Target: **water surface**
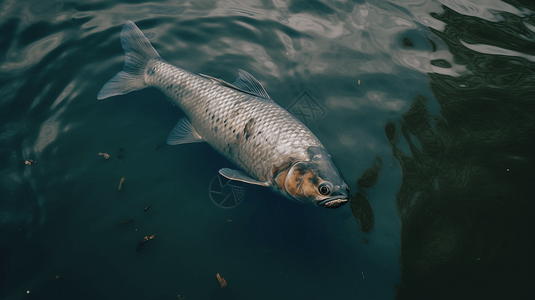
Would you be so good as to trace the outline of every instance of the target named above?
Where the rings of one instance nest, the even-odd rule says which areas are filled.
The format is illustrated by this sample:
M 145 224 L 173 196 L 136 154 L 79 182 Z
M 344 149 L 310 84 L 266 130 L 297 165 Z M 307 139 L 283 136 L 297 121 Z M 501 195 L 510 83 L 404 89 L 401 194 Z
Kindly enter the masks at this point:
M 535 91 L 535 7 L 527 1 L 394 1 L 275 1 L 112 1 L 4 1 L 0 6 L 0 250 L 0 298 L 14 299 L 177 299 L 177 294 L 192 299 L 526 299 L 535 295 L 531 284 L 535 281 L 533 202 L 535 135 L 533 95 Z M 332 211 L 294 203 L 259 187 L 246 186 L 245 200 L 231 210 L 218 207 L 210 199 L 209 186 L 220 168 L 233 166 L 205 143 L 171 147 L 161 144 L 184 113 L 169 103 L 160 92 L 151 88 L 98 102 L 95 97 L 103 84 L 122 68 L 124 58 L 118 35 L 127 19 L 135 22 L 166 61 L 195 73 L 203 73 L 232 82 L 241 68 L 255 76 L 277 103 L 290 110 L 306 94 L 324 113 L 303 119 L 338 163 L 354 195 L 352 204 Z M 134 249 L 143 236 L 157 234 L 140 252 Z M 229 286 L 221 291 L 214 274 L 224 275 Z M 99 153 L 108 152 L 112 158 L 104 160 Z M 28 158 L 37 162 L 31 166 L 24 164 Z M 135 221 L 121 226 L 119 222 L 131 219 Z M 125 177 L 121 191 L 117 185 Z

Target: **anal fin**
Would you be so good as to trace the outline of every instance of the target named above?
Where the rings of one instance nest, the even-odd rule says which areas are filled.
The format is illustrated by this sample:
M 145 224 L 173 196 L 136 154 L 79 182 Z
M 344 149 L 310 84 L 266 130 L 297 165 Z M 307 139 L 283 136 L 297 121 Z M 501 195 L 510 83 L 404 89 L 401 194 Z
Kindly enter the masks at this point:
M 269 182 L 265 181 L 264 182 L 256 180 L 252 178 L 240 171 L 227 168 L 223 168 L 219 170 L 219 173 L 226 178 L 230 180 L 233 180 L 242 182 L 261 186 L 268 187 L 270 186 Z
M 203 142 L 204 140 L 195 130 L 190 122 L 185 118 L 179 119 L 179 121 L 170 133 L 167 140 L 167 144 L 172 145 L 177 145 L 190 143 Z

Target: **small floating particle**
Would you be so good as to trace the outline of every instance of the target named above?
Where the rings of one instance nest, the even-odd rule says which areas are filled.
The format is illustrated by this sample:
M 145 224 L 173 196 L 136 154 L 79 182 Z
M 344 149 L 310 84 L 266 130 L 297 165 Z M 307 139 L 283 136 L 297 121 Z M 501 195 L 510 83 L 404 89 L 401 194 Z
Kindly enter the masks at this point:
M 144 213 L 145 212 L 150 209 L 150 207 L 154 206 L 152 205 L 153 204 L 149 205 L 144 209 Z
M 119 184 L 118 189 L 119 190 L 123 189 L 122 188 L 123 183 L 124 183 L 125 178 L 123 177 L 122 177 Z
M 98 155 L 103 157 L 105 159 L 109 159 L 110 157 L 110 155 L 106 153 L 101 152 L 99 153 L 98 154 Z
M 58 275 L 56 276 L 55 277 L 56 280 L 60 279 L 60 276 Z
M 132 219 L 128 219 L 130 220 L 124 220 L 119 223 L 119 225 L 129 224 L 130 223 L 134 222 L 134 220 Z
M 364 273 L 362 272 L 361 272 L 363 280 L 365 279 Z
M 511 170 L 509 169 L 505 170 L 508 172 Z
M 30 294 L 30 290 L 27 290 L 26 293 L 29 294 Z
M 361 81 L 361 80 L 359 78 L 358 83 L 359 86 Z
M 31 165 L 36 163 L 37 162 L 31 159 L 29 159 L 25 161 L 26 166 L 27 165 Z
M 216 276 L 219 283 L 220 288 L 222 289 L 226 287 L 227 285 L 227 283 L 225 279 L 218 273 L 217 272 Z
M 122 148 L 120 148 L 117 154 L 118 159 L 121 159 L 124 155 L 125 150 Z
M 178 295 L 178 299 L 176 300 L 185 300 L 186 298 L 180 295 Z

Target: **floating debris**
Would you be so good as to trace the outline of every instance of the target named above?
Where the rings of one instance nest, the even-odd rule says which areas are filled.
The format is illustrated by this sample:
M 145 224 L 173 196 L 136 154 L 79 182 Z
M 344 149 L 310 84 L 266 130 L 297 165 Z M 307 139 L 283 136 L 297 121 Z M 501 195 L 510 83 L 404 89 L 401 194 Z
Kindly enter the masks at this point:
M 142 248 L 144 244 L 145 243 L 150 240 L 154 239 L 155 235 L 156 234 L 153 234 L 149 236 L 148 235 L 144 236 L 141 241 L 140 241 L 136 247 L 136 251 L 141 251 Z
M 118 159 L 121 159 L 124 155 L 125 150 L 122 148 L 120 148 L 117 154 Z
M 150 235 L 152 236 L 147 236 L 143 237 L 142 242 L 147 242 L 145 241 L 152 240 L 155 236 L 155 234 Z
M 150 209 L 153 205 L 151 204 L 152 205 L 148 205 L 144 210 L 144 212 L 145 212 Z
M 361 81 L 359 78 L 358 83 L 359 86 L 361 82 Z
M 30 165 L 31 167 L 31 165 L 36 163 L 37 162 L 31 159 L 29 159 L 25 161 L 26 166 L 27 165 Z
M 217 272 L 216 276 L 219 283 L 220 288 L 222 289 L 226 287 L 227 285 L 227 283 L 225 279 L 218 273 Z
M 119 190 L 123 189 L 122 188 L 123 183 L 124 183 L 125 178 L 123 177 L 122 177 L 119 184 L 118 189 Z
M 125 220 L 120 222 L 119 225 L 123 225 L 128 224 L 134 222 L 134 219 L 128 219 L 130 220 Z
M 107 160 L 108 159 L 110 158 L 110 155 L 106 153 L 101 152 L 99 153 L 98 154 L 98 155 L 103 157 L 103 158 Z

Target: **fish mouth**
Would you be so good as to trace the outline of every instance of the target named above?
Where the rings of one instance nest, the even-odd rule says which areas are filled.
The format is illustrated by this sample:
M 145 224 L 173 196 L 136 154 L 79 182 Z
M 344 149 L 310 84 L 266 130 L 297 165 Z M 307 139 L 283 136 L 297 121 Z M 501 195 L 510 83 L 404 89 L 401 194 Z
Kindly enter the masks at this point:
M 337 208 L 344 205 L 348 203 L 348 198 L 345 198 L 348 196 L 341 195 L 339 196 L 338 196 L 326 199 L 318 203 L 317 205 L 326 208 Z

